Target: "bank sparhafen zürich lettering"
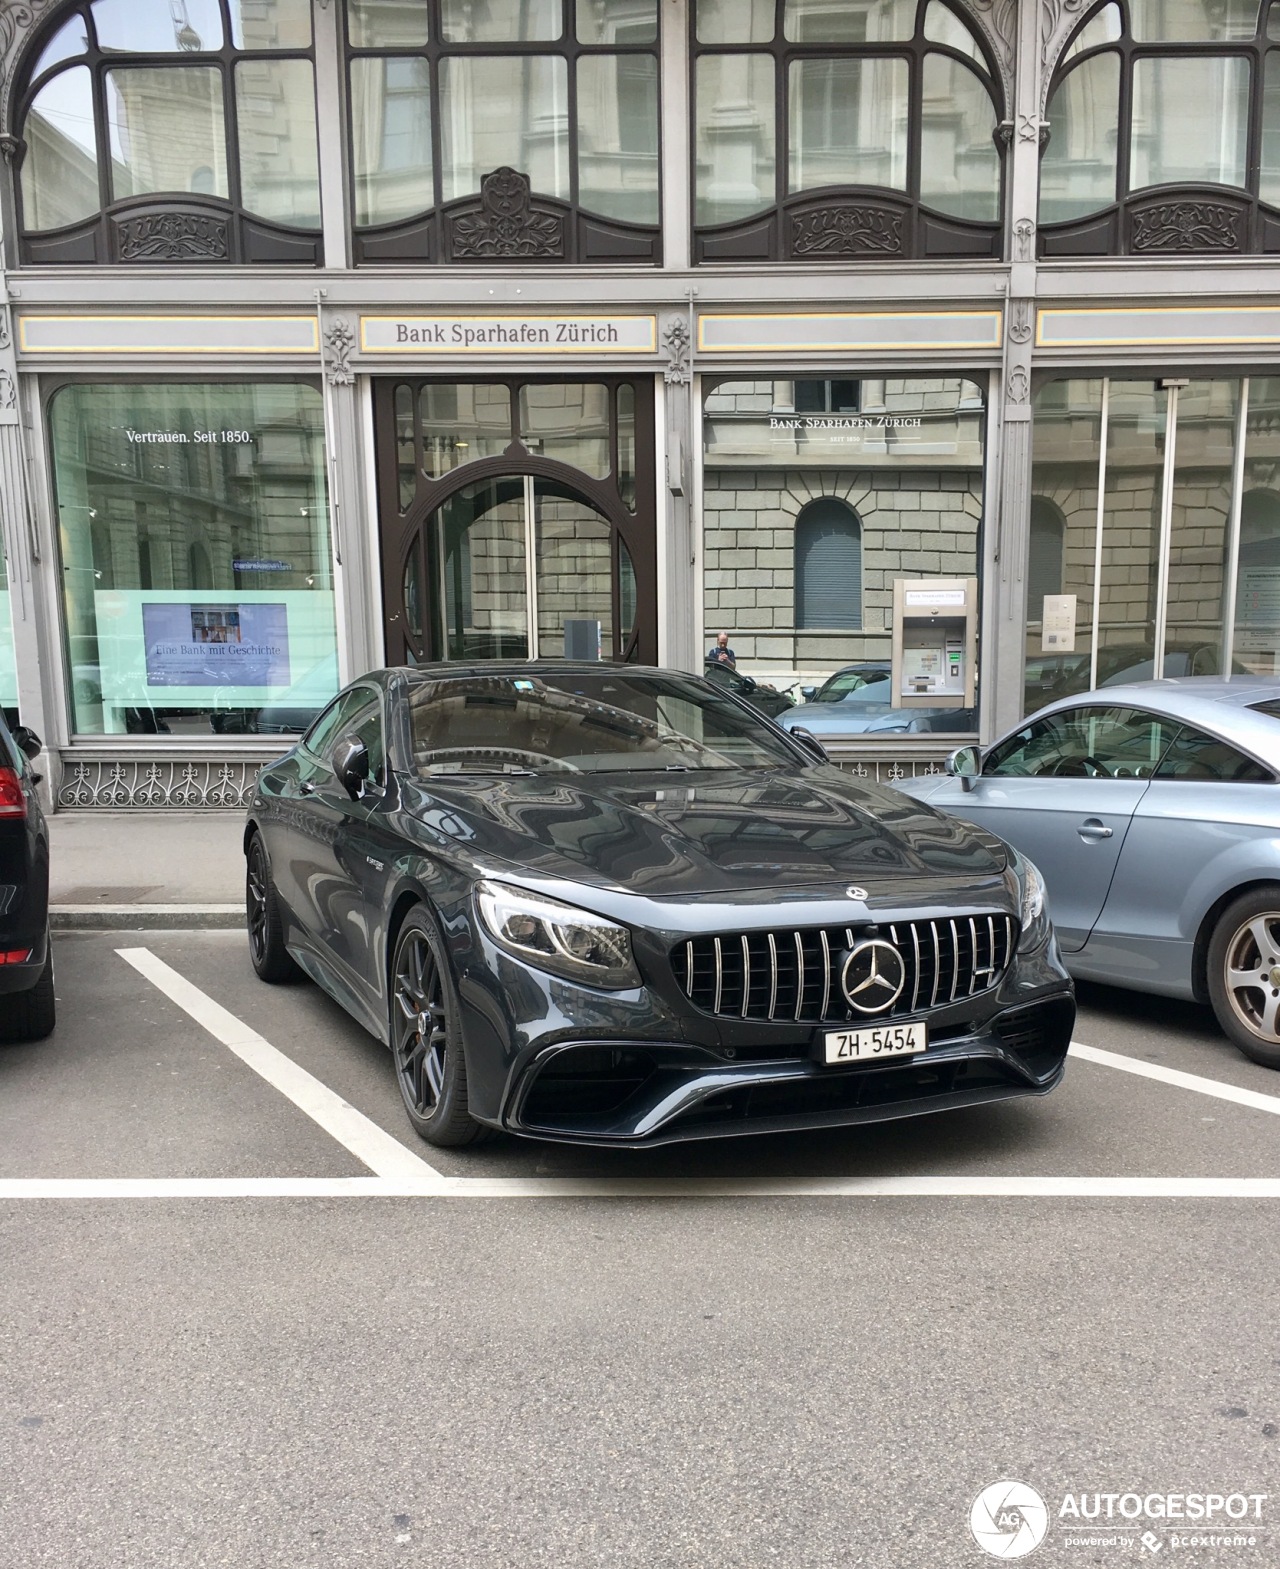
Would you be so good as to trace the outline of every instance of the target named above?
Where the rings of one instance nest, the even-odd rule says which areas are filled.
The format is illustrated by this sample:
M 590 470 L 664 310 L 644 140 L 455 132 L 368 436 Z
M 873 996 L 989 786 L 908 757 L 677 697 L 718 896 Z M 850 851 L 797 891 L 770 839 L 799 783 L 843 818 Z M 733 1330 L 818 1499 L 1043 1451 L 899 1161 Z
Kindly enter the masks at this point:
M 589 350 L 631 354 L 657 352 L 657 322 L 653 315 L 564 315 L 460 315 L 397 317 L 366 316 L 361 319 L 361 347 L 364 352 L 436 351 L 449 353 L 500 352 L 550 353 Z

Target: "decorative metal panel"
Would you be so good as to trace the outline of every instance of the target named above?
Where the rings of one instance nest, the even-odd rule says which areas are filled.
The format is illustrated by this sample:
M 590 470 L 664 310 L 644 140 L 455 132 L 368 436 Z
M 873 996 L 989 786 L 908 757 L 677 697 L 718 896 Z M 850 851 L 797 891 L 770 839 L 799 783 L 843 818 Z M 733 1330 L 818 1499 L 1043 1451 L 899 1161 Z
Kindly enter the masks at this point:
M 251 800 L 258 771 L 265 765 L 265 759 L 168 759 L 151 757 L 95 758 L 69 757 L 57 805 L 64 808 L 121 808 L 190 810 L 197 809 L 243 810 Z

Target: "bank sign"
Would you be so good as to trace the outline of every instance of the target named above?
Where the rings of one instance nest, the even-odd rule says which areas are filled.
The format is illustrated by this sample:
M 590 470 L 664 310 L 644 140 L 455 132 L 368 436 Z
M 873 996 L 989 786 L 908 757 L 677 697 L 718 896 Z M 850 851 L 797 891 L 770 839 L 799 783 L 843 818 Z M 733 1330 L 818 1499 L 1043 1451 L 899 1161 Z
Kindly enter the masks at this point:
M 362 316 L 360 342 L 362 352 L 373 354 L 503 355 L 648 354 L 657 353 L 657 321 L 654 315 L 492 315 Z

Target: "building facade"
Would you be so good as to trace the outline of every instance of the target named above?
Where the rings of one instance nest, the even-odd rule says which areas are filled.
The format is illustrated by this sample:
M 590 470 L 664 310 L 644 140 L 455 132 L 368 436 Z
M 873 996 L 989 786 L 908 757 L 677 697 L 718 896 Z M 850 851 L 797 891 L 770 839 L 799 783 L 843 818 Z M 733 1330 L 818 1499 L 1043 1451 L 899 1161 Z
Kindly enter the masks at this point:
M 381 663 L 592 654 L 695 669 L 723 630 L 745 674 L 796 694 L 848 665 L 885 685 L 903 581 L 976 579 L 979 608 L 976 702 L 940 717 L 890 707 L 832 748 L 845 766 L 890 780 L 934 767 L 959 737 L 992 738 L 1049 697 L 1126 676 L 1280 668 L 1280 0 L 0 0 L 0 703 L 45 737 L 48 789 L 62 806 L 238 806 L 254 775 L 346 680 Z

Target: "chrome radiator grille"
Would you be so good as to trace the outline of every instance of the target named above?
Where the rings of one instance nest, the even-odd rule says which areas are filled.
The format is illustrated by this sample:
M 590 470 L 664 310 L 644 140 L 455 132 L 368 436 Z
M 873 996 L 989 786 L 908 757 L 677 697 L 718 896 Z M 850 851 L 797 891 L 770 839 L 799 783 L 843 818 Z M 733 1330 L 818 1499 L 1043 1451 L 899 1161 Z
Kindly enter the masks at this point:
M 839 982 L 845 954 L 867 934 L 853 928 L 831 927 L 728 934 L 693 938 L 673 950 L 671 957 L 677 980 L 689 1002 L 704 1012 L 728 1018 L 797 1023 L 841 1022 L 853 1017 L 890 1017 L 961 1000 L 988 990 L 999 982 L 1012 956 L 1016 923 L 1006 914 L 983 914 L 943 919 L 900 922 L 876 928 L 898 949 L 907 970 L 902 995 L 886 1015 L 857 1015 L 848 1007 Z

